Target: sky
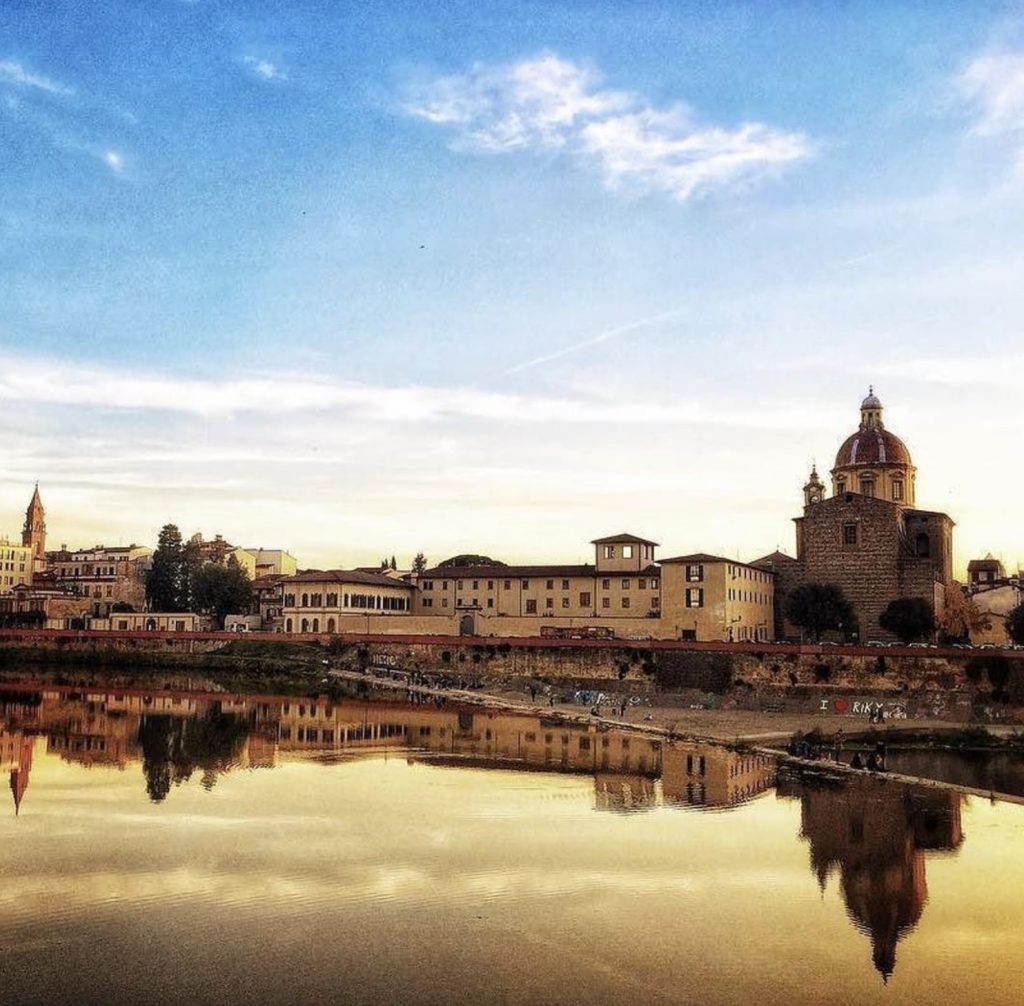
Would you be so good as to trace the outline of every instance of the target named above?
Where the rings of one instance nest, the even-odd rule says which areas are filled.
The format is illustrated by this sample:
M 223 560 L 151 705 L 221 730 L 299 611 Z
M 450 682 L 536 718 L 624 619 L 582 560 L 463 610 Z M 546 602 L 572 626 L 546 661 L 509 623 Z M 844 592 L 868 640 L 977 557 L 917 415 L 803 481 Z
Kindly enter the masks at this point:
M 18 535 L 34 481 L 41 483 L 51 544 L 152 543 L 165 522 L 244 545 L 288 548 L 304 566 L 344 566 L 478 551 L 506 561 L 585 561 L 593 538 L 627 530 L 661 542 L 663 556 L 699 550 L 750 559 L 792 544 L 810 464 L 827 472 L 870 384 L 886 406 L 885 424 L 907 442 L 918 470 L 917 504 L 953 515 L 957 564 L 992 551 L 1012 567 L 1024 560 L 1019 408 L 1024 360 L 1024 3 L 896 3 L 384 2 L 213 0 L 7 0 L 0 10 L 0 534 Z

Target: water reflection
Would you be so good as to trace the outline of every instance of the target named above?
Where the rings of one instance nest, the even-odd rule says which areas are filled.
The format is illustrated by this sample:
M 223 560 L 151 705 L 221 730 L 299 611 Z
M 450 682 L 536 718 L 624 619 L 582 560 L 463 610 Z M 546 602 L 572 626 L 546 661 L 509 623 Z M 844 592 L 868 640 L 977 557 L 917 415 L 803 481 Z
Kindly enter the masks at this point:
M 926 853 L 954 852 L 962 843 L 961 808 L 964 798 L 960 793 L 892 783 L 882 785 L 874 778 L 855 777 L 837 785 L 786 776 L 779 780 L 779 794 L 799 799 L 801 804 L 801 837 L 810 843 L 810 866 L 823 892 L 831 875 L 837 873 L 848 914 L 856 926 L 871 937 L 873 964 L 886 982 L 895 969 L 897 943 L 918 924 L 928 896 L 926 877 Z
M 201 786 L 210 791 L 226 773 L 270 769 L 289 762 L 347 762 L 400 754 L 407 763 L 576 774 L 592 779 L 594 809 L 636 815 L 662 808 L 733 810 L 775 789 L 784 802 L 799 801 L 799 837 L 808 843 L 811 873 L 823 892 L 834 876 L 851 922 L 870 939 L 873 965 L 886 981 L 895 971 L 898 944 L 920 923 L 928 898 L 926 863 L 932 856 L 956 852 L 962 844 L 961 795 L 929 788 L 885 783 L 865 776 L 831 783 L 788 775 L 778 780 L 775 760 L 693 743 L 660 740 L 626 730 L 568 725 L 554 718 L 521 716 L 469 707 L 281 697 L 75 689 L 41 686 L 36 689 L 0 689 L 0 770 L 9 775 L 15 815 L 30 802 L 34 751 L 83 769 L 102 767 L 137 771 L 151 803 L 174 802 L 173 790 L 198 774 Z
M 201 771 L 203 787 L 211 789 L 220 775 L 233 769 L 272 768 L 280 758 L 309 757 L 338 760 L 379 755 L 383 751 L 403 749 L 410 760 L 452 761 L 477 767 L 533 769 L 593 775 L 597 809 L 632 813 L 666 805 L 713 809 L 732 808 L 773 788 L 775 777 L 775 759 L 743 754 L 708 745 L 652 739 L 630 731 L 569 725 L 556 718 L 529 717 L 454 705 L 378 703 L 280 697 L 217 696 L 204 693 L 156 693 L 43 688 L 36 692 L 1 693 L 3 718 L 0 727 L 4 771 L 10 771 L 20 805 L 30 776 L 32 737 L 45 736 L 47 752 L 81 766 L 108 765 L 123 769 L 140 761 L 147 794 L 155 803 L 165 800 L 174 787 Z

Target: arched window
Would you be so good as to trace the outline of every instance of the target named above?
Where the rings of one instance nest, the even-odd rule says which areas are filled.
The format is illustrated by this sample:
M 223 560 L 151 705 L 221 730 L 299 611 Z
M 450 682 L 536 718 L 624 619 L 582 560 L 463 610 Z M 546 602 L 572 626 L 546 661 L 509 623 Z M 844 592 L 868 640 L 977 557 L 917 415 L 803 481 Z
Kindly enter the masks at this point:
M 293 630 L 293 622 L 291 618 L 286 619 L 286 624 L 285 628 L 287 633 L 291 633 Z
M 846 491 L 846 482 L 845 478 L 838 478 L 836 481 L 836 495 L 843 495 Z
M 319 633 L 319 619 L 314 617 L 312 624 L 312 633 Z
M 303 593 L 301 599 L 301 606 L 305 608 L 309 606 L 309 596 L 307 593 Z
M 327 632 L 332 634 L 336 632 L 336 622 L 333 617 L 328 619 L 327 624 Z
M 306 634 L 309 630 L 309 620 L 303 617 L 301 624 L 301 632 Z

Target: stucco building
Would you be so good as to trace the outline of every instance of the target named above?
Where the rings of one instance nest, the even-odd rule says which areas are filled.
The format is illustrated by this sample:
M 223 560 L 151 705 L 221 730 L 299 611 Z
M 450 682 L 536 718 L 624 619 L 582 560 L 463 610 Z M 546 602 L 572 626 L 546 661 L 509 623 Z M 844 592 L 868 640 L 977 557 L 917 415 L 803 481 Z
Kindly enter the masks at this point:
M 31 584 L 33 573 L 33 549 L 29 546 L 18 544 L 7 539 L 0 538 L 0 594 L 10 593 L 15 587 Z
M 758 566 L 703 553 L 698 553 L 660 560 L 663 598 L 662 619 L 674 628 L 673 637 L 685 640 L 746 641 L 767 641 L 774 638 L 774 574 Z
M 129 605 L 140 612 L 145 605 L 145 578 L 151 563 L 152 549 L 132 544 L 128 546 L 107 546 L 99 545 L 84 549 L 71 550 L 62 545 L 61 550 L 47 552 L 48 578 L 56 588 L 91 600 L 93 615 L 106 615 L 114 605 Z
M 360 571 L 328 570 L 324 571 L 308 571 L 281 579 L 282 603 L 281 619 L 286 633 L 331 633 L 345 631 L 344 617 L 370 614 L 381 615 L 407 615 L 412 611 L 415 587 L 408 582 L 377 574 Z
M 428 569 L 418 576 L 414 610 L 418 614 L 454 614 L 484 619 L 495 617 L 530 618 L 658 618 L 661 595 L 660 571 L 655 562 L 656 542 L 625 533 L 593 540 L 595 561 L 591 564 L 514 565 L 448 565 Z

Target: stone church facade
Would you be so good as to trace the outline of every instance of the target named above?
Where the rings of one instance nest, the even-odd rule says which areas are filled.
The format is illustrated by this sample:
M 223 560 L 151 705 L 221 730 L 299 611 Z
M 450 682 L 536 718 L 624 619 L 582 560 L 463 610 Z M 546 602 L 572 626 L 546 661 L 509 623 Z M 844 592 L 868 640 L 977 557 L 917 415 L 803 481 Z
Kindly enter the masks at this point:
M 872 392 L 862 401 L 860 427 L 842 443 L 831 471 L 832 492 L 829 496 L 815 469 L 804 487 L 804 512 L 796 519 L 796 558 L 776 553 L 758 562 L 776 573 L 776 622 L 780 637 L 799 635 L 799 630 L 785 624 L 783 613 L 787 594 L 798 584 L 812 582 L 837 584 L 853 606 L 858 621 L 857 639 L 891 641 L 895 638 L 880 627 L 878 618 L 890 602 L 898 598 L 924 597 L 933 607 L 938 621 L 943 615 L 946 591 L 954 589 L 952 575 L 952 520 L 946 513 L 916 509 L 916 471 L 905 443 L 884 427 L 882 404 Z

